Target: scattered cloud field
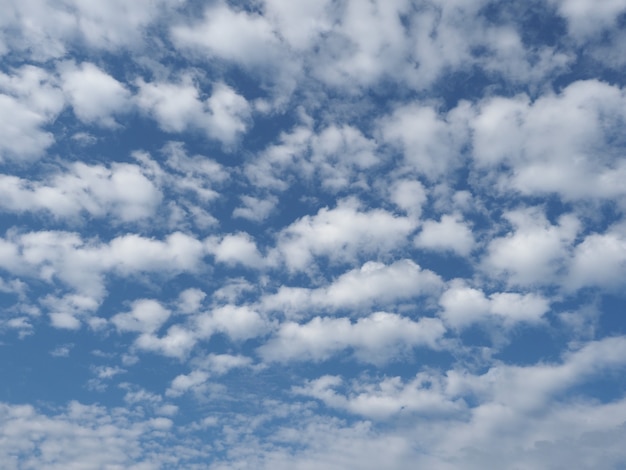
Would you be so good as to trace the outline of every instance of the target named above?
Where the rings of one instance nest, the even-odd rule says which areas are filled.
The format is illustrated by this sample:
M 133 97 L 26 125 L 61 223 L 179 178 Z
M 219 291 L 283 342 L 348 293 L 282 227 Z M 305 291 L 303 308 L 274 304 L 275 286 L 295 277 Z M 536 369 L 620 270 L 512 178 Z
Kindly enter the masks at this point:
M 0 460 L 6 469 L 272 469 L 617 469 L 626 467 L 626 133 L 626 0 L 538 0 L 503 2 L 488 0 L 108 0 L 0 0 L 0 376 Z

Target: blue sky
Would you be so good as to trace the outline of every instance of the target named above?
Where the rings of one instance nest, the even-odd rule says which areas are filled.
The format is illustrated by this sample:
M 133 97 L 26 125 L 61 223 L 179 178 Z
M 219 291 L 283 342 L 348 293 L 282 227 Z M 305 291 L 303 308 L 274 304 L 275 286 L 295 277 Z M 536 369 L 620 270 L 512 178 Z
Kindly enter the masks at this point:
M 483 0 L 253 0 L 247 1 L 125 0 L 4 0 L 0 22 L 0 456 L 6 469 L 430 469 L 623 468 L 626 464 L 626 324 L 623 320 L 626 278 L 625 42 L 626 0 L 541 0 L 502 2 Z

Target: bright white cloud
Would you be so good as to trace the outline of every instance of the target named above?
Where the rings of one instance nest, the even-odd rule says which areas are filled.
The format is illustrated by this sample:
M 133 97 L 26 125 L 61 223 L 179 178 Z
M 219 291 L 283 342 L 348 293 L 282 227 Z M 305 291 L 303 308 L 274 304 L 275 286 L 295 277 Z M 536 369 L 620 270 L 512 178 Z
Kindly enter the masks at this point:
M 274 337 L 258 349 L 264 360 L 279 362 L 300 361 L 323 361 L 347 349 L 352 349 L 355 357 L 361 361 L 377 364 L 381 364 L 410 352 L 414 347 L 421 346 L 436 348 L 438 341 L 445 332 L 445 328 L 438 319 L 422 318 L 417 321 L 391 313 L 378 312 L 362 318 L 353 323 L 347 318 L 316 317 L 306 324 L 291 322 L 283 323 Z
M 510 98 L 497 97 L 485 100 L 479 107 L 477 116 L 472 120 L 474 153 L 475 162 L 480 168 L 498 167 L 503 164 L 512 171 L 493 174 L 497 185 L 503 192 L 512 187 L 526 195 L 537 195 L 555 193 L 569 201 L 588 197 L 611 198 L 623 195 L 623 186 L 619 183 L 623 177 L 625 168 L 619 157 L 619 150 L 606 143 L 620 138 L 620 130 L 626 117 L 624 104 L 626 99 L 622 89 L 596 80 L 573 82 L 558 95 L 547 94 L 532 102 L 525 96 Z
M 221 240 L 211 239 L 207 240 L 207 251 L 215 256 L 216 261 L 232 265 L 239 264 L 245 266 L 258 268 L 262 266 L 264 262 L 255 242 L 249 234 L 245 233 L 239 233 L 224 236 Z
M 443 215 L 439 222 L 428 220 L 422 224 L 422 229 L 415 239 L 415 245 L 422 248 L 438 251 L 448 252 L 452 252 L 461 256 L 468 256 L 472 250 L 475 244 L 474 237 L 471 229 L 461 218 L 457 213 L 450 215 Z
M 467 138 L 467 120 L 469 109 L 467 103 L 463 103 L 453 110 L 449 112 L 447 116 L 440 116 L 434 108 L 416 103 L 408 105 L 399 106 L 391 115 L 380 120 L 380 128 L 383 139 L 402 151 L 405 163 L 419 173 L 430 179 L 437 179 L 458 167 L 462 161 L 462 148 Z
M 393 304 L 422 296 L 428 296 L 438 293 L 442 284 L 441 280 L 433 271 L 424 270 L 410 260 L 398 260 L 391 265 L 375 262 L 367 262 L 360 268 L 351 270 L 341 275 L 327 286 L 314 289 L 281 286 L 275 294 L 265 296 L 261 302 L 263 308 L 282 312 L 289 316 L 309 313 L 318 309 L 336 310 L 347 309 L 351 312 L 357 312 L 375 305 L 379 306 Z
M 312 397 L 323 401 L 325 405 L 369 418 L 380 419 L 388 418 L 401 413 L 406 414 L 419 413 L 427 415 L 448 414 L 455 414 L 465 409 L 465 403 L 460 400 L 456 400 L 446 397 L 437 378 L 425 373 L 419 373 L 416 378 L 405 384 L 400 377 L 385 378 L 381 382 L 364 384 L 357 381 L 349 385 L 347 394 L 339 393 L 335 390 L 342 385 L 342 379 L 337 376 L 325 376 L 309 382 L 304 386 L 293 388 L 296 393 Z
M 47 181 L 35 181 L 8 175 L 0 175 L 0 207 L 16 212 L 35 211 L 46 211 L 57 217 L 77 220 L 83 212 L 95 217 L 105 217 L 110 214 L 123 222 L 137 221 L 152 216 L 162 197 L 161 193 L 152 181 L 147 177 L 143 168 L 137 165 L 120 163 L 113 163 L 110 168 L 100 165 L 88 165 L 79 162 L 71 165 L 66 171 L 54 173 L 48 176 Z
M 82 121 L 88 123 L 96 123 L 104 126 L 111 127 L 117 125 L 113 115 L 129 109 L 130 105 L 130 93 L 124 85 L 92 63 L 84 63 L 77 65 L 71 62 L 60 64 L 62 87 L 77 117 Z
M 563 269 L 569 253 L 580 228 L 579 222 L 573 215 L 563 215 L 559 220 L 557 225 L 549 224 L 540 208 L 513 211 L 505 214 L 506 219 L 513 225 L 514 229 L 505 236 L 492 239 L 489 244 L 484 262 L 484 269 L 490 273 L 506 275 L 511 284 L 528 285 L 550 284 Z
M 371 255 L 386 253 L 405 244 L 407 235 L 414 230 L 416 222 L 408 217 L 399 217 L 381 209 L 363 210 L 357 200 L 350 199 L 342 201 L 333 209 L 323 208 L 315 216 L 305 216 L 293 223 L 279 234 L 277 249 L 289 270 L 307 270 L 316 257 L 321 256 L 331 258 L 333 262 L 346 262 L 353 261 L 360 255 L 366 254 Z
M 184 75 L 179 83 L 171 82 L 156 82 L 147 83 L 141 79 L 138 83 L 139 91 L 137 98 L 137 104 L 144 112 L 152 116 L 164 131 L 172 133 L 179 133 L 190 130 L 204 132 L 208 138 L 217 140 L 226 146 L 233 146 L 242 133 L 247 130 L 250 117 L 250 107 L 245 98 L 238 94 L 228 85 L 218 82 L 213 85 L 212 94 L 206 99 L 201 98 L 201 92 L 190 75 Z
M 111 320 L 120 331 L 124 332 L 128 331 L 135 332 L 151 333 L 157 331 L 169 317 L 171 312 L 166 309 L 159 303 L 153 300 L 147 299 L 138 300 L 133 303 L 131 311 L 127 313 L 120 313 L 113 316 Z
M 461 280 L 454 280 L 441 297 L 439 302 L 443 309 L 441 316 L 448 324 L 456 328 L 462 328 L 476 322 L 494 321 L 501 320 L 505 326 L 511 326 L 520 322 L 535 323 L 540 322 L 544 314 L 548 312 L 550 304 L 548 300 L 537 294 L 523 294 L 507 292 L 503 293 L 494 293 L 488 296 L 481 290 L 467 286 Z
M 626 239 L 623 226 L 618 226 L 602 234 L 589 234 L 574 250 L 567 277 L 566 284 L 569 289 L 578 289 L 585 286 L 597 286 L 611 289 L 623 287 L 626 271 Z
M 0 221 L 0 345 L 3 351 L 0 402 L 0 460 L 8 469 L 331 469 L 625 468 L 626 406 L 620 378 L 626 364 L 626 343 L 619 309 L 626 275 L 625 180 L 624 0 L 540 0 L 533 2 L 442 0 L 263 0 L 194 2 L 173 0 L 87 2 L 75 0 L 0 0 Z M 79 405 L 75 398 L 107 406 Z

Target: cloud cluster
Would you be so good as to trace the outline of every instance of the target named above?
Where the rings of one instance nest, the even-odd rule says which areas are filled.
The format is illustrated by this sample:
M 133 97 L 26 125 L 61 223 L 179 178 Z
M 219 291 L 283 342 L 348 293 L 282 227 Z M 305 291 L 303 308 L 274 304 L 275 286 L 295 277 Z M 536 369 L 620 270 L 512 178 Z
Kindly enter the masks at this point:
M 84 2 L 73 0 L 0 0 L 0 326 L 2 389 L 0 393 L 0 458 L 8 468 L 289 469 L 622 468 L 626 463 L 624 448 L 626 332 L 621 314 L 626 276 L 625 109 L 624 0 L 540 0 L 507 2 L 447 0 L 257 0 L 200 2 L 179 0 Z

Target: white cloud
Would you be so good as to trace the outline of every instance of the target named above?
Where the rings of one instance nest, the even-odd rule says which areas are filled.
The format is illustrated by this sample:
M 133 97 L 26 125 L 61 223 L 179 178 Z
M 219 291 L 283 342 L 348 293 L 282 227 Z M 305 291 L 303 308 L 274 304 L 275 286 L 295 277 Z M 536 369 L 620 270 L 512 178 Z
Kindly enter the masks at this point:
M 436 415 L 456 414 L 466 409 L 465 403 L 461 400 L 447 398 L 442 388 L 442 384 L 438 377 L 425 373 L 419 373 L 414 379 L 406 383 L 399 377 L 386 378 L 379 382 L 371 383 L 362 383 L 356 380 L 348 385 L 345 394 L 335 390 L 343 385 L 343 380 L 337 376 L 326 376 L 307 382 L 304 386 L 294 387 L 293 392 L 321 400 L 326 406 L 343 410 L 353 414 L 375 419 L 386 419 L 398 414 L 407 414 L 418 413 L 429 416 Z
M 414 243 L 417 247 L 439 251 L 450 251 L 461 256 L 468 256 L 472 250 L 475 244 L 474 237 L 468 223 L 463 221 L 459 214 L 442 215 L 439 222 L 428 220 L 423 222 L 421 231 L 415 239 Z
M 55 140 L 53 134 L 44 129 L 51 123 L 62 110 L 65 104 L 63 97 L 54 76 L 44 69 L 32 66 L 24 66 L 19 69 L 12 70 L 12 74 L 0 73 L 0 161 L 9 160 L 33 160 L 41 157 L 44 152 Z
M 368 188 L 373 178 L 367 173 L 382 162 L 377 142 L 363 134 L 357 127 L 347 125 L 330 124 L 315 132 L 314 123 L 310 116 L 300 113 L 300 122 L 289 131 L 281 133 L 277 142 L 266 147 L 262 154 L 247 163 L 245 172 L 250 181 L 261 187 L 278 190 L 285 190 L 288 186 L 284 175 L 293 173 L 305 181 L 319 181 L 322 190 L 334 193 L 352 188 Z
M 320 309 L 330 310 L 347 309 L 354 313 L 372 306 L 388 305 L 438 293 L 442 283 L 441 279 L 431 271 L 422 269 L 411 260 L 406 259 L 397 261 L 389 265 L 376 262 L 367 262 L 360 268 L 353 269 L 339 276 L 329 285 L 315 289 L 281 286 L 275 294 L 267 295 L 260 300 L 264 309 L 280 311 L 289 316 L 299 313 L 309 314 L 313 311 Z
M 23 468 L 76 469 L 94 470 L 100 468 L 127 468 L 137 470 L 155 470 L 162 467 L 163 462 L 185 466 L 188 456 L 170 454 L 163 431 L 171 432 L 173 422 L 168 418 L 137 416 L 122 408 L 107 409 L 97 405 L 85 405 L 72 401 L 55 415 L 48 415 L 40 412 L 30 405 L 16 405 L 1 403 L 0 408 L 0 457 L 5 467 L 11 469 Z
M 535 323 L 540 322 L 544 314 L 548 312 L 550 305 L 549 301 L 541 296 L 533 293 L 523 294 L 507 292 L 491 294 L 487 297 L 482 290 L 470 287 L 460 280 L 454 280 L 442 295 L 439 302 L 443 309 L 441 316 L 448 324 L 456 328 L 462 328 L 476 322 L 497 321 L 502 321 L 506 327 L 520 322 Z
M 88 123 L 95 123 L 107 127 L 113 127 L 117 125 L 113 115 L 129 110 L 131 94 L 123 84 L 93 64 L 87 62 L 77 65 L 72 62 L 64 62 L 59 67 L 63 90 L 66 94 L 76 116 L 82 121 Z
M 620 160 L 620 149 L 623 144 L 620 132 L 626 116 L 625 108 L 626 96 L 620 88 L 595 80 L 573 82 L 558 95 L 547 94 L 532 102 L 525 96 L 510 98 L 497 97 L 488 99 L 480 104 L 477 115 L 472 121 L 475 164 L 480 168 L 494 168 L 493 179 L 500 191 L 508 191 L 513 188 L 526 195 L 542 195 L 554 193 L 569 201 L 590 197 L 599 198 L 614 198 L 624 194 L 624 189 L 620 182 L 626 173 L 626 167 Z M 504 165 L 509 171 L 502 172 L 500 165 Z
M 164 336 L 157 336 L 151 333 L 142 333 L 135 339 L 134 344 L 138 349 L 161 354 L 167 357 L 177 358 L 182 361 L 193 348 L 197 341 L 197 337 L 195 333 L 177 324 L 168 328 Z
M 178 299 L 178 308 L 180 312 L 187 314 L 197 312 L 200 308 L 204 299 L 206 298 L 206 293 L 199 289 L 195 288 L 189 288 L 180 293 Z
M 209 134 L 221 141 L 227 145 L 231 145 L 236 141 L 238 137 L 246 132 L 248 128 L 248 122 L 250 118 L 250 106 L 244 97 L 238 94 L 230 87 L 223 83 L 216 83 L 213 87 L 212 94 L 208 99 L 206 103 L 207 108 L 210 118 L 208 122 L 210 127 Z
M 421 182 L 417 180 L 396 180 L 390 189 L 390 198 L 393 203 L 413 217 L 419 218 L 422 212 L 422 208 L 427 199 L 427 194 L 425 189 Z
M 264 64 L 276 59 L 279 45 L 279 41 L 267 20 L 261 15 L 240 10 L 234 10 L 222 1 L 218 1 L 211 7 L 207 8 L 201 21 L 188 25 L 179 25 L 171 29 L 172 38 L 179 47 L 184 48 L 198 49 L 204 54 L 208 53 L 212 56 L 235 62 L 245 66 Z
M 353 198 L 339 202 L 334 209 L 322 208 L 316 215 L 302 217 L 281 231 L 278 237 L 277 249 L 290 271 L 305 270 L 309 268 L 315 257 L 320 256 L 328 257 L 332 262 L 352 262 L 360 255 L 369 255 L 384 254 L 404 245 L 408 235 L 417 224 L 412 218 L 396 216 L 381 209 L 361 210 L 361 204 Z
M 77 220 L 84 211 L 94 217 L 105 217 L 111 214 L 122 222 L 137 221 L 151 216 L 161 201 L 162 193 L 146 175 L 145 169 L 137 165 L 122 163 L 114 163 L 109 167 L 101 165 L 88 165 L 80 161 L 69 166 L 66 172 L 51 173 L 44 182 L 7 175 L 0 175 L 0 207 L 16 212 L 31 211 L 47 211 L 59 218 L 68 218 Z
M 310 143 L 311 151 L 310 161 L 318 173 L 323 186 L 333 191 L 345 189 L 353 184 L 367 186 L 366 176 L 362 172 L 375 166 L 381 161 L 377 153 L 377 144 L 363 135 L 359 129 L 351 126 L 340 126 L 332 125 L 327 127 L 318 134 L 314 135 Z
M 181 395 L 191 389 L 196 389 L 207 381 L 209 377 L 208 373 L 196 369 L 189 374 L 182 374 L 177 376 L 172 382 L 170 386 L 166 391 L 166 395 L 172 397 L 176 397 Z
M 262 266 L 264 262 L 263 258 L 259 251 L 253 238 L 247 233 L 228 234 L 219 240 L 212 237 L 206 241 L 207 251 L 215 256 L 215 261 L 231 265 L 239 264 L 250 267 L 257 268 Z
M 247 131 L 250 114 L 250 107 L 245 98 L 238 94 L 226 84 L 219 82 L 213 84 L 212 94 L 206 99 L 201 98 L 201 92 L 189 74 L 182 76 L 178 83 L 168 82 L 155 82 L 147 83 L 140 79 L 137 84 L 139 91 L 136 99 L 139 107 L 146 113 L 152 116 L 164 131 L 174 133 L 180 133 L 191 130 L 204 132 L 208 138 L 215 139 L 227 147 L 234 145 L 239 137 Z
M 249 307 L 245 306 L 224 305 L 213 309 L 209 312 L 198 315 L 195 320 L 196 326 L 195 330 L 200 338 L 209 338 L 214 334 L 219 333 L 223 333 L 230 337 L 233 341 L 243 341 L 265 335 L 270 330 L 270 324 L 268 320 L 258 312 Z
M 149 26 L 177 6 L 177 0 L 140 0 L 130 3 L 120 0 L 114 0 L 104 3 L 83 2 L 79 0 L 31 0 L 10 5 L 0 24 L 11 33 L 0 35 L 0 54 L 6 54 L 9 50 L 16 51 L 33 61 L 44 61 L 65 56 L 70 51 L 75 48 L 77 42 L 90 48 L 113 51 L 120 48 L 135 50 L 140 49 L 145 45 L 145 32 Z
M 237 356 L 226 354 L 210 354 L 205 357 L 193 359 L 193 366 L 198 367 L 188 374 L 181 374 L 174 378 L 165 394 L 170 397 L 177 397 L 191 391 L 199 395 L 207 390 L 207 383 L 211 377 L 216 377 L 225 374 L 234 369 L 251 366 L 252 361 L 250 358 L 238 355 Z
M 155 332 L 167 321 L 171 314 L 171 312 L 162 306 L 159 302 L 149 299 L 143 299 L 134 301 L 130 312 L 116 314 L 111 319 L 119 331 L 125 332 L 127 331 L 134 332 L 151 333 Z
M 265 220 L 272 212 L 275 208 L 278 202 L 277 198 L 273 196 L 269 196 L 262 199 L 244 195 L 245 196 L 240 196 L 243 205 L 234 209 L 232 215 L 236 218 L 242 218 L 258 222 Z
M 169 276 L 182 272 L 199 270 L 204 254 L 203 243 L 188 235 L 179 232 L 171 234 L 161 241 L 130 234 L 114 238 L 108 244 L 94 240 L 84 240 L 76 233 L 57 231 L 41 231 L 22 234 L 10 233 L 8 238 L 0 239 L 0 267 L 19 276 L 33 277 L 52 284 L 58 283 L 74 292 L 60 298 L 41 299 L 50 306 L 53 323 L 66 328 L 77 328 L 77 317 L 95 311 L 106 293 L 106 274 L 115 274 L 119 276 L 136 276 L 154 274 Z
M 331 1 L 327 0 L 307 0 L 301 1 L 296 4 L 288 0 L 265 0 L 266 17 L 274 24 L 275 28 L 291 47 L 297 50 L 306 50 L 318 39 L 319 35 L 329 31 L 332 27 L 332 21 L 328 13 Z
M 134 234 L 129 234 L 114 238 L 110 243 L 103 254 L 108 256 L 105 266 L 112 268 L 121 275 L 144 272 L 169 272 L 194 271 L 198 269 L 202 262 L 204 251 L 203 244 L 192 236 L 180 232 L 176 232 L 167 236 L 163 241 L 151 239 Z
M 497 275 L 502 274 L 506 275 L 510 284 L 525 285 L 550 284 L 563 269 L 574 241 L 580 229 L 580 222 L 573 215 L 564 215 L 559 218 L 558 225 L 550 224 L 546 219 L 543 211 L 537 208 L 507 212 L 504 217 L 514 226 L 514 230 L 502 237 L 492 239 L 489 243 L 483 265 L 486 271 Z
M 234 369 L 252 366 L 252 359 L 248 357 L 240 355 L 224 354 L 215 354 L 211 353 L 204 357 L 196 358 L 193 361 L 194 366 L 197 366 L 207 371 L 213 376 L 217 376 L 225 374 Z
M 436 348 L 438 341 L 445 332 L 445 328 L 439 320 L 431 318 L 422 318 L 416 321 L 392 313 L 376 312 L 353 323 L 347 318 L 316 317 L 306 324 L 300 324 L 293 322 L 286 322 L 281 325 L 275 336 L 258 349 L 259 353 L 267 361 L 281 362 L 298 361 L 323 361 L 344 350 L 351 349 L 358 360 L 376 364 L 381 364 L 411 351 L 414 347 L 421 346 Z
M 601 2 L 597 2 L 590 0 L 549 0 L 552 4 L 556 6 L 560 14 L 566 18 L 568 22 L 569 32 L 577 39 L 581 41 L 604 30 L 612 28 L 616 26 L 619 16 L 626 11 L 626 1 L 622 0 L 606 0 Z
M 587 286 L 595 286 L 612 289 L 623 286 L 626 275 L 626 238 L 623 226 L 616 226 L 602 234 L 594 233 L 589 235 L 574 249 L 566 280 L 566 287 L 572 291 Z
M 394 110 L 392 114 L 381 119 L 379 123 L 380 131 L 383 139 L 402 151 L 405 163 L 418 173 L 430 179 L 437 179 L 458 167 L 462 161 L 462 148 L 467 138 L 467 120 L 469 116 L 469 103 L 460 104 L 446 115 L 441 115 L 432 107 L 415 103 L 400 106 Z

